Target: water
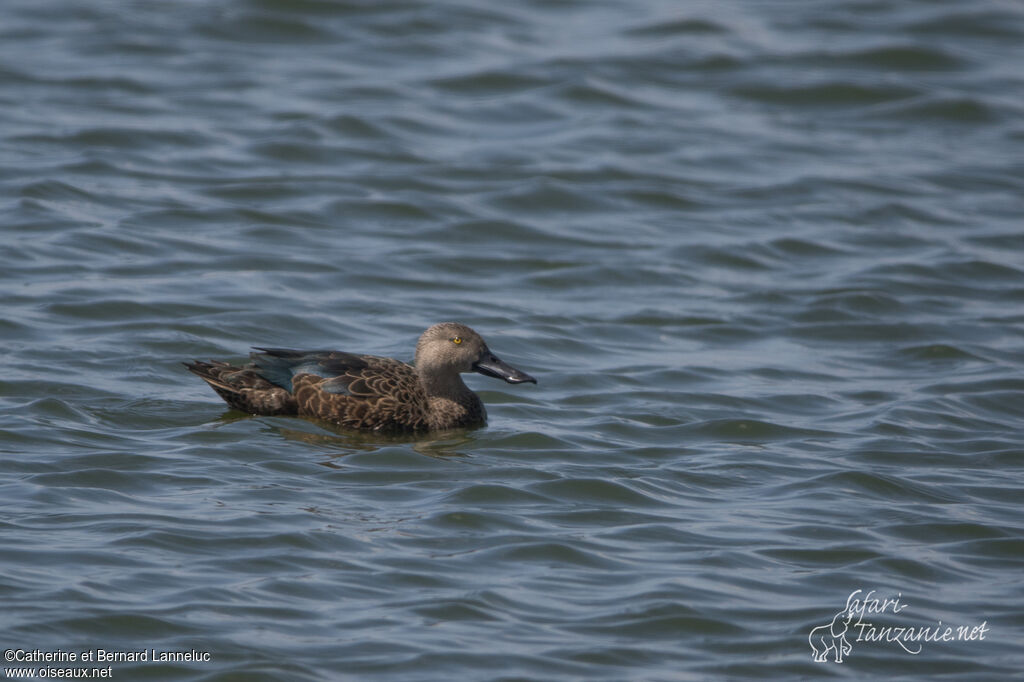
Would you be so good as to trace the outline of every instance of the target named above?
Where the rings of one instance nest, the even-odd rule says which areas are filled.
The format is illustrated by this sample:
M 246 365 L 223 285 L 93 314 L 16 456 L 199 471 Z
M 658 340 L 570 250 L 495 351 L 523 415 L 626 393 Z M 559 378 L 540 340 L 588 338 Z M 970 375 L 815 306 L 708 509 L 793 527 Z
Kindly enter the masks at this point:
M 107 668 L 117 680 L 527 679 L 656 680 L 797 678 L 1003 680 L 1021 675 L 1023 622 L 1024 212 L 1024 10 L 1014 1 L 817 2 L 437 3 L 252 0 L 155 3 L 8 0 L 0 11 L 0 286 L 4 350 L 0 380 L 0 642 L 6 650 L 93 652 L 94 661 L 53 665 Z M 502 358 L 539 378 L 538 386 L 510 386 L 478 376 L 468 379 L 490 408 L 487 428 L 413 440 L 360 438 L 299 420 L 233 414 L 179 362 L 193 358 L 242 359 L 251 345 L 334 348 L 407 357 L 425 326 L 452 318 L 478 328 Z M 847 624 L 845 661 L 814 662 L 810 632 L 870 592 L 902 601 Z M 914 656 L 894 642 L 858 640 L 868 626 L 935 627 L 986 625 L 974 641 L 926 641 Z M 97 650 L 209 653 L 209 661 L 99 663 Z

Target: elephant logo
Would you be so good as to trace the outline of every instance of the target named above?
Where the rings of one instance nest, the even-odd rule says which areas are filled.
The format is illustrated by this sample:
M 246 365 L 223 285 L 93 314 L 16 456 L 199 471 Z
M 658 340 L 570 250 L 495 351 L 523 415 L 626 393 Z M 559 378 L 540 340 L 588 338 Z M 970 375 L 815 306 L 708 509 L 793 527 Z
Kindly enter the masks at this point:
M 834 662 L 843 663 L 843 656 L 849 655 L 852 650 L 852 646 L 846 638 L 846 633 L 854 614 L 852 610 L 846 608 L 835 615 L 830 624 L 818 626 L 812 629 L 809 635 L 809 643 L 814 653 L 814 662 L 826 662 L 829 652 L 834 652 Z

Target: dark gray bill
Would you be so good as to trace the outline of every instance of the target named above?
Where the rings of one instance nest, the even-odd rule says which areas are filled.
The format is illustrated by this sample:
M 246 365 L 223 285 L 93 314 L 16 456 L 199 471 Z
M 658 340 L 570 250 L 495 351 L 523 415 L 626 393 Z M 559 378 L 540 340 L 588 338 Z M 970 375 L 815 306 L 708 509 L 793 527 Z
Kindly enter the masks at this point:
M 536 379 L 526 373 L 514 368 L 502 361 L 494 355 L 490 353 L 485 353 L 473 366 L 473 370 L 484 375 L 502 379 L 508 383 L 515 384 L 528 382 L 537 383 Z

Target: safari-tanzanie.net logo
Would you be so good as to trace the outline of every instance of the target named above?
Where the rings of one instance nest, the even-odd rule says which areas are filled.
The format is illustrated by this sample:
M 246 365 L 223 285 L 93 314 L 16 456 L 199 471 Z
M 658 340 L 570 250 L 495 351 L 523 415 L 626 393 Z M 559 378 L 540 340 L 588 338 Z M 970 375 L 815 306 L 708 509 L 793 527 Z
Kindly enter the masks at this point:
M 908 654 L 919 655 L 927 644 L 939 642 L 984 640 L 989 630 L 986 620 L 977 625 L 945 625 L 940 621 L 927 625 L 917 625 L 906 622 L 910 615 L 904 612 L 909 606 L 902 601 L 902 593 L 887 598 L 877 597 L 875 589 L 865 593 L 859 588 L 848 595 L 845 607 L 833 616 L 830 622 L 813 628 L 809 634 L 809 642 L 815 662 L 826 662 L 831 658 L 836 663 L 840 663 L 854 651 L 854 645 L 862 642 L 895 644 Z

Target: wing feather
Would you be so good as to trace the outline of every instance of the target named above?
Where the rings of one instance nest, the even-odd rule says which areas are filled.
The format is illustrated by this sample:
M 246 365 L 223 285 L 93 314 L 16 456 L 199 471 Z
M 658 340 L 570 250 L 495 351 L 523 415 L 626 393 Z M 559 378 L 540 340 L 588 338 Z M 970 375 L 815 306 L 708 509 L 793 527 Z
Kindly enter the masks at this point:
M 257 373 L 268 381 L 294 394 L 300 413 L 332 421 L 351 428 L 385 430 L 407 430 L 427 427 L 429 405 L 412 366 L 394 359 L 348 353 L 340 351 L 306 351 L 257 348 L 260 352 L 251 355 Z

